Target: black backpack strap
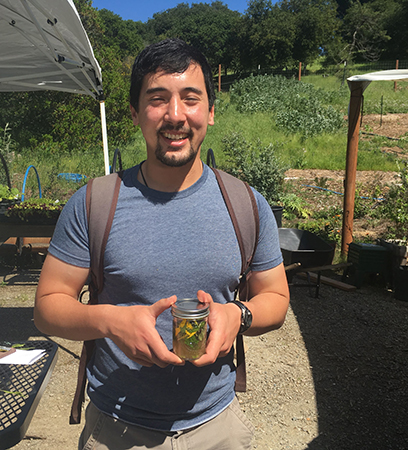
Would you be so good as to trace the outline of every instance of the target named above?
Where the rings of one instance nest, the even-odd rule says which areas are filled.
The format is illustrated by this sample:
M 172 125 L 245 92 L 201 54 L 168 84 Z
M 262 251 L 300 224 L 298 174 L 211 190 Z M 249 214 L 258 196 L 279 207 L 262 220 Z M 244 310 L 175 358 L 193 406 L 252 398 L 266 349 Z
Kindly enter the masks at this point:
M 91 259 L 89 291 L 90 295 L 89 304 L 98 304 L 98 294 L 102 291 L 103 285 L 103 262 L 104 254 L 115 212 L 120 189 L 122 172 L 102 177 L 90 180 L 87 185 L 86 198 L 86 207 L 87 211 L 89 244 Z M 82 348 L 78 373 L 77 385 L 71 410 L 70 419 L 70 424 L 79 424 L 81 420 L 81 416 L 82 406 L 85 398 L 86 376 L 86 368 L 91 358 L 95 345 L 95 340 L 85 341 Z
M 213 167 L 212 169 L 215 175 L 232 221 L 238 242 L 241 254 L 241 272 L 239 285 L 236 291 L 235 296 L 239 293 L 239 299 L 242 301 L 248 301 L 248 296 L 247 281 L 250 275 L 250 265 L 256 250 L 259 234 L 259 215 L 256 200 L 251 188 L 247 183 Z M 238 335 L 236 341 L 237 365 L 236 381 L 235 390 L 239 392 L 246 392 L 246 373 L 245 354 L 242 335 Z

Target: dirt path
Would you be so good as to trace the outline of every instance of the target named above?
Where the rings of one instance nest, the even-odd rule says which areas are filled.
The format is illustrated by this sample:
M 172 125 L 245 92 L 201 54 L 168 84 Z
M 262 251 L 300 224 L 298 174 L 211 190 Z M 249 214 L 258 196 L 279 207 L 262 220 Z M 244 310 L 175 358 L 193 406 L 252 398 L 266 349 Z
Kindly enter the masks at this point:
M 392 294 L 380 286 L 365 286 L 352 294 L 322 285 L 319 299 L 313 298 L 308 288 L 292 286 L 291 291 L 291 306 L 286 322 L 281 329 L 256 338 L 246 338 L 248 377 L 248 392 L 239 395 L 240 402 L 256 429 L 256 443 L 253 447 L 258 450 L 305 449 L 406 450 L 408 439 L 408 370 L 408 302 L 395 300 Z M 80 344 L 53 338 L 60 345 L 57 365 L 24 440 L 14 448 L 18 450 L 75 450 L 81 427 L 67 424 L 75 382 Z M 32 276 L 8 276 L 0 289 L 0 340 L 45 339 L 34 327 L 31 319 L 36 276 Z

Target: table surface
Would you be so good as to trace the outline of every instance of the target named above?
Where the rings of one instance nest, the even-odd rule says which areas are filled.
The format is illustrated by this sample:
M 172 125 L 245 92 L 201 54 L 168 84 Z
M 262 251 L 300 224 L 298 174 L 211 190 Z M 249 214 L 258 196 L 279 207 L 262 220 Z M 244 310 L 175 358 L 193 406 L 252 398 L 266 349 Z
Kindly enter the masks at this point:
M 52 372 L 57 360 L 57 355 L 58 345 L 53 342 L 44 340 L 42 341 L 28 341 L 24 343 L 27 347 L 46 350 L 46 354 L 32 365 L 0 365 L 0 450 L 5 450 L 15 445 L 23 439 L 43 393 L 49 381 Z

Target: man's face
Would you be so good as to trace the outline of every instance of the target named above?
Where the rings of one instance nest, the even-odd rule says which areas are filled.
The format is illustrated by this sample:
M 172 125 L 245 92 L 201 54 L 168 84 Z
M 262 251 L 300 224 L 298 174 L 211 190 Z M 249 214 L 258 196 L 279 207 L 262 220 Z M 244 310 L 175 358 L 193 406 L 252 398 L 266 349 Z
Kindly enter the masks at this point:
M 199 65 L 191 64 L 184 73 L 167 74 L 160 70 L 155 73 L 149 74 L 144 78 L 140 95 L 138 112 L 131 106 L 133 123 L 140 126 L 146 142 L 148 156 L 154 154 L 157 160 L 168 166 L 179 167 L 184 165 L 198 157 L 201 146 L 207 131 L 207 125 L 214 125 L 214 107 L 209 110 L 208 98 L 202 69 Z

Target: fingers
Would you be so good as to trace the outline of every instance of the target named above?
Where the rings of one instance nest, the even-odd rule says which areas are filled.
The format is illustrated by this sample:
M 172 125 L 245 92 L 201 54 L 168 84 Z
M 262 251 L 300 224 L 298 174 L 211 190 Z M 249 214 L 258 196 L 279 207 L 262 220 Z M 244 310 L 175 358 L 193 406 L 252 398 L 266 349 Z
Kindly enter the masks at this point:
M 175 303 L 177 299 L 176 295 L 166 298 L 164 298 L 156 302 L 150 306 L 150 310 L 155 319 L 156 318 Z
M 205 353 L 201 358 L 191 362 L 196 366 L 200 367 L 205 365 L 214 363 L 217 358 L 226 356 L 230 352 L 235 340 L 236 335 L 238 331 L 237 327 L 235 314 L 239 314 L 239 311 L 236 311 L 234 305 L 223 304 L 215 303 L 208 294 L 200 293 L 200 297 L 204 299 L 210 300 L 210 311 L 209 322 L 210 330 Z
M 203 303 L 214 303 L 212 298 L 211 295 L 202 290 L 199 290 L 197 293 L 197 297 L 200 302 Z M 210 306 L 211 308 L 211 305 Z

